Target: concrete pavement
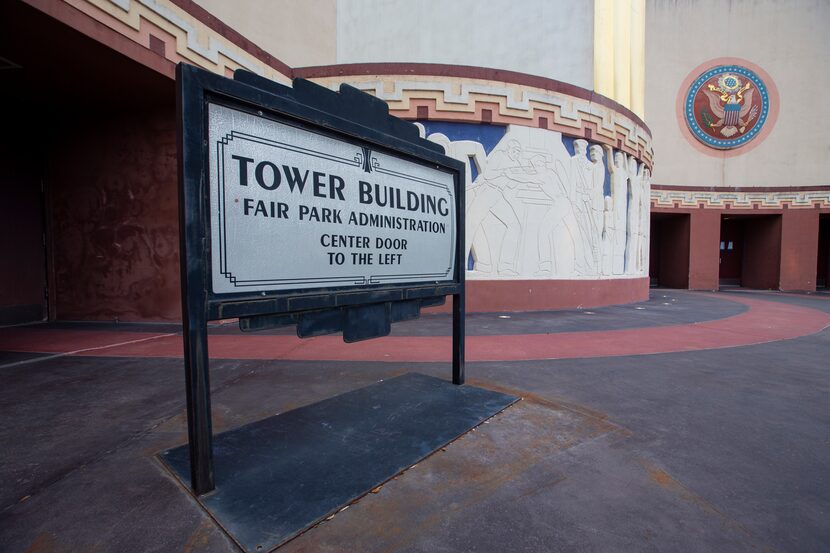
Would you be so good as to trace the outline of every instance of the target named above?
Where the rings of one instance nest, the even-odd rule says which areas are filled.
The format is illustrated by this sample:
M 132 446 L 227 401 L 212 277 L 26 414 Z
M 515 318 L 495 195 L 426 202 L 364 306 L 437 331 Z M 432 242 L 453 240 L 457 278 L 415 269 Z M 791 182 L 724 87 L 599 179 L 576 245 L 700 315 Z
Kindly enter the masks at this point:
M 549 551 L 737 551 L 818 552 L 830 549 L 830 424 L 828 371 L 830 299 L 824 296 L 747 293 L 711 294 L 658 290 L 643 304 L 571 312 L 473 315 L 468 322 L 472 343 L 503 356 L 468 363 L 468 383 L 520 395 L 525 399 L 280 549 L 287 552 L 382 551 L 544 552 Z M 0 425 L 0 541 L 3 551 L 235 551 L 235 545 L 165 470 L 154 454 L 186 441 L 183 376 L 179 356 L 151 348 L 177 339 L 174 326 L 61 325 L 0 330 L 0 412 L 4 413 Z M 280 332 L 262 337 L 240 336 L 228 324 L 211 330 L 214 430 L 219 432 L 411 370 L 449 378 L 449 363 L 415 355 L 450 331 L 447 316 L 434 315 L 396 327 L 393 337 L 351 346 L 390 356 L 387 362 L 353 360 L 325 352 L 337 341 L 320 341 L 299 351 L 325 359 L 295 359 L 280 341 L 294 338 Z M 557 347 L 521 348 L 527 336 L 532 344 L 551 342 Z M 242 359 L 223 356 L 246 351 L 262 352 Z M 237 342 L 223 351 L 221 338 Z

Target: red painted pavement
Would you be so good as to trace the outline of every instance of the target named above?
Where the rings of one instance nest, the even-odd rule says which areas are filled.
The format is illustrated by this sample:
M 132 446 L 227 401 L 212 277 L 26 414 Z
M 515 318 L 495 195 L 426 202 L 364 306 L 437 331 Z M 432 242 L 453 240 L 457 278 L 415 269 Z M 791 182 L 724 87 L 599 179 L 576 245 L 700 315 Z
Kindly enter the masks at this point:
M 723 319 L 690 324 L 602 331 L 490 336 L 468 336 L 466 342 L 466 361 L 508 361 L 616 356 L 690 351 L 741 346 L 790 339 L 818 332 L 830 325 L 830 315 L 817 310 L 776 302 L 747 298 L 718 296 L 725 301 L 735 301 L 749 307 L 744 313 Z M 340 336 L 327 336 L 301 340 L 293 336 L 255 335 L 214 335 L 209 338 L 210 358 L 356 361 L 447 362 L 451 357 L 451 337 L 397 336 L 371 340 L 355 344 L 345 344 Z M 0 350 L 94 356 L 139 357 L 182 357 L 182 339 L 179 335 L 129 332 L 39 329 L 35 327 L 19 327 L 0 331 Z

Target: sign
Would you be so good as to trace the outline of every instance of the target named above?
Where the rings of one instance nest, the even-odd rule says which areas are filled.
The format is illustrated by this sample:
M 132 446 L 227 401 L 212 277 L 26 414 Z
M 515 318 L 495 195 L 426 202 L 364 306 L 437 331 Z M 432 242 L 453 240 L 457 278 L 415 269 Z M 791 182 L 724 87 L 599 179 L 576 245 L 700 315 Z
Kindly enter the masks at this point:
M 760 132 L 768 117 L 770 108 L 769 94 L 764 83 L 756 73 L 742 66 L 730 65 L 715 67 L 701 74 L 693 83 L 687 93 L 684 108 L 685 121 L 693 135 L 701 142 L 713 148 L 722 149 L 730 149 L 739 147 L 751 140 Z
M 420 283 L 453 280 L 457 239 L 456 203 L 453 174 L 259 115 L 212 103 L 208 107 L 212 259 L 212 288 L 216 294 L 308 289 L 330 286 L 361 286 L 388 283 Z
M 181 284 L 191 486 L 198 496 L 214 489 L 207 321 L 235 317 L 244 332 L 295 324 L 300 338 L 340 332 L 347 343 L 388 335 L 393 322 L 417 318 L 422 308 L 442 304 L 451 295 L 453 319 L 452 382 L 464 383 L 464 164 L 445 155 L 442 147 L 422 138 L 414 125 L 389 115 L 386 103 L 345 84 L 336 92 L 298 78 L 290 88 L 244 71 L 236 71 L 233 80 L 181 63 L 177 68 Z

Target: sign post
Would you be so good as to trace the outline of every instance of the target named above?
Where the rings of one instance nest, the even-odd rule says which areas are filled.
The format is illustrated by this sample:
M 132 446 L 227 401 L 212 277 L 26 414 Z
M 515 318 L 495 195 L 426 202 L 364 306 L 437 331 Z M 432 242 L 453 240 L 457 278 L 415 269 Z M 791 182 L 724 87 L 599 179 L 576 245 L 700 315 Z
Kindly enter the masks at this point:
M 207 321 L 237 317 L 244 332 L 295 324 L 300 338 L 342 331 L 346 343 L 387 335 L 393 322 L 416 318 L 423 307 L 442 304 L 447 295 L 452 296 L 453 328 L 452 379 L 456 385 L 464 383 L 464 164 L 444 155 L 442 147 L 420 138 L 416 126 L 389 115 L 386 103 L 343 84 L 337 93 L 298 78 L 289 88 L 240 70 L 232 80 L 181 63 L 177 69 L 177 102 L 179 113 L 179 152 L 181 272 L 191 486 L 198 496 L 214 489 Z

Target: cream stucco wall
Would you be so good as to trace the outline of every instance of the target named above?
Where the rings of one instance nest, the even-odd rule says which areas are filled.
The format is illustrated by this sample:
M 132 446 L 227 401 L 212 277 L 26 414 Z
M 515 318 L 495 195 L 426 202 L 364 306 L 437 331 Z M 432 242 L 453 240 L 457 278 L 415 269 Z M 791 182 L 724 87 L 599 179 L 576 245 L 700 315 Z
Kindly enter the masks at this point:
M 596 91 L 643 115 L 645 0 L 523 0 L 519 2 L 495 0 L 249 0 L 194 0 L 200 5 L 272 55 L 292 67 L 375 62 L 452 64 L 504 69 L 551 78 Z
M 646 111 L 655 145 L 656 162 L 652 183 L 664 185 L 733 187 L 784 186 L 810 186 L 830 184 L 830 135 L 826 126 L 830 120 L 830 104 L 824 97 L 830 85 L 830 3 L 825 0 L 648 0 L 646 44 Z M 780 95 L 780 110 L 777 121 L 769 136 L 742 155 L 718 157 L 701 153 L 683 137 L 684 130 L 676 115 L 678 91 L 689 72 L 706 61 L 724 57 L 742 58 L 757 65 L 770 75 Z
M 241 33 L 255 44 L 291 67 L 297 67 L 334 64 L 336 57 L 336 0 L 194 0 L 201 6 L 225 23 Z
M 337 0 L 337 63 L 390 62 L 415 62 L 469 65 L 512 70 L 560 80 L 589 89 L 593 88 L 593 2 L 565 0 L 524 0 L 520 3 L 496 0 Z
M 639 116 L 644 118 L 645 53 L 645 0 L 594 0 L 594 75 L 593 90 L 626 106 Z

